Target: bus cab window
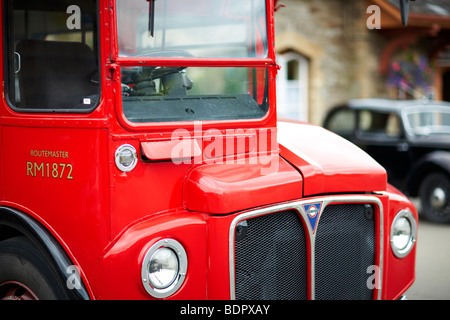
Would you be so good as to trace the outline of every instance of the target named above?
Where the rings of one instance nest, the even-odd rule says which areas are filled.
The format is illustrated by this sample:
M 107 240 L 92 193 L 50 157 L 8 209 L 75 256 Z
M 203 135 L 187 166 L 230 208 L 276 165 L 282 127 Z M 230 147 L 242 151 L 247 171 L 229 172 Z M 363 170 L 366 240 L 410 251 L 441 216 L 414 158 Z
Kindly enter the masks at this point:
M 5 75 L 6 95 L 11 106 L 19 111 L 44 112 L 54 111 L 59 112 L 86 112 L 92 110 L 98 104 L 100 93 L 98 62 L 97 35 L 97 5 L 95 0 L 77 0 L 52 2 L 46 1 L 42 2 L 19 0 L 7 0 L 5 4 L 5 18 L 7 22 L 5 62 L 7 67 Z

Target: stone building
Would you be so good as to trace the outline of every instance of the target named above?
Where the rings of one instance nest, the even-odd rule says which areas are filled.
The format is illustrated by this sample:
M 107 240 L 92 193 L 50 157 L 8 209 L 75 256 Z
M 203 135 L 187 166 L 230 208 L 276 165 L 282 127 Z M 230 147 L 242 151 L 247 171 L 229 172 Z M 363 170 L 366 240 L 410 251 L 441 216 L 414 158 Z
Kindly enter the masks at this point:
M 279 118 L 289 118 L 321 124 L 326 111 L 333 106 L 353 98 L 418 98 L 424 95 L 432 96 L 437 99 L 449 99 L 450 41 L 450 0 L 422 0 L 411 3 L 408 27 L 402 27 L 397 0 L 280 0 L 285 6 L 279 9 L 275 15 L 277 62 L 281 67 L 277 77 L 277 92 Z M 409 74 L 398 77 L 404 65 L 401 59 L 405 55 L 419 66 L 420 84 L 415 72 L 412 81 Z M 429 76 L 429 81 L 423 81 L 422 77 Z

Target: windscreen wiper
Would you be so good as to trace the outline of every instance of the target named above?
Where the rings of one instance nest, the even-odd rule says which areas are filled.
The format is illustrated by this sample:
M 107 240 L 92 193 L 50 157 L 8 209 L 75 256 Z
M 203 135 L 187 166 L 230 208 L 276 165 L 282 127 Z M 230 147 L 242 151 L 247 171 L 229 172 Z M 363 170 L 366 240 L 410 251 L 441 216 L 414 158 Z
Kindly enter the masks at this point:
M 153 37 L 154 35 L 154 31 L 155 13 L 154 15 L 155 9 L 155 1 L 157 0 L 147 0 L 149 3 L 149 21 L 148 30 L 149 36 Z

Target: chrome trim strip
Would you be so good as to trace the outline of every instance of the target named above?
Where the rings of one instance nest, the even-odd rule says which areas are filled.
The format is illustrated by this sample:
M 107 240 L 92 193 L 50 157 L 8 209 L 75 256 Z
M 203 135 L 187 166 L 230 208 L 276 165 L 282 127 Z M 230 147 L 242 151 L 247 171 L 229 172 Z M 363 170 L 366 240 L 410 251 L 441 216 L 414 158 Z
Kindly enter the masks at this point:
M 234 218 L 230 226 L 229 233 L 229 248 L 230 292 L 230 299 L 235 300 L 236 298 L 235 294 L 234 245 L 234 231 L 238 223 L 243 220 L 281 211 L 296 210 L 301 216 L 307 228 L 311 251 L 310 279 L 311 283 L 311 290 L 310 295 L 312 300 L 315 300 L 315 266 L 315 234 L 312 229 L 310 223 L 308 223 L 308 218 L 303 206 L 306 205 L 320 202 L 322 203 L 316 225 L 320 222 L 320 218 L 324 210 L 329 204 L 346 203 L 371 203 L 378 206 L 379 238 L 379 266 L 383 265 L 383 244 L 384 234 L 383 225 L 383 218 L 384 214 L 381 200 L 374 196 L 357 195 L 353 196 L 332 196 L 316 197 L 309 199 L 281 204 L 269 207 L 254 210 L 242 213 Z M 383 272 L 383 268 L 379 267 L 378 282 L 377 300 L 381 300 Z

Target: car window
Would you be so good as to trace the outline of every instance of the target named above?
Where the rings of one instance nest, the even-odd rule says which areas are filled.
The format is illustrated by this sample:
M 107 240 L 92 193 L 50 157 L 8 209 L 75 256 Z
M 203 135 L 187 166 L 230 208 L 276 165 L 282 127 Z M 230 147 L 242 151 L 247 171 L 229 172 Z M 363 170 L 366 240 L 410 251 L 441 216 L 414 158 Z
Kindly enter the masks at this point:
M 401 124 L 399 117 L 393 113 L 388 113 L 372 111 L 368 110 L 361 110 L 359 115 L 359 119 L 358 123 L 359 127 L 359 132 L 362 134 L 369 134 L 394 138 L 398 138 L 402 135 Z
M 331 115 L 326 125 L 328 129 L 340 135 L 348 135 L 353 133 L 355 129 L 356 119 L 356 115 L 354 111 L 349 109 L 341 109 Z
M 406 126 L 412 134 L 419 135 L 442 134 L 450 134 L 450 111 L 446 107 L 440 108 L 433 106 L 427 106 L 426 108 L 420 109 L 410 109 L 406 111 Z

